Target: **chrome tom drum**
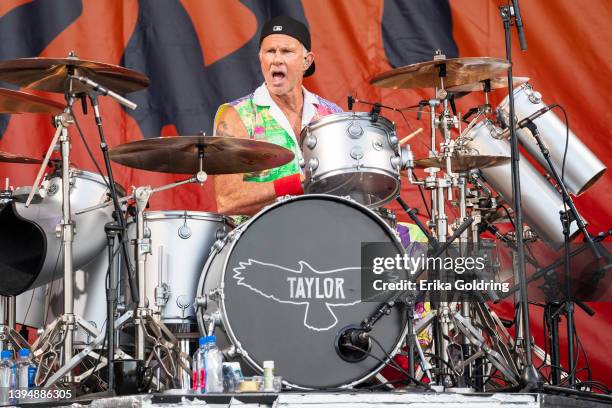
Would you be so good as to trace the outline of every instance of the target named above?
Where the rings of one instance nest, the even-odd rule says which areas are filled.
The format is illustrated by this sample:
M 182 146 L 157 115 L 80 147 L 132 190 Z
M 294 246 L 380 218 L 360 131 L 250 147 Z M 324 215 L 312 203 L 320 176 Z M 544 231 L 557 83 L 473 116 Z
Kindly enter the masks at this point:
M 399 194 L 400 186 L 400 171 L 401 161 L 394 124 L 383 117 L 379 117 L 375 120 L 369 113 L 357 112 L 349 112 L 329 115 L 311 123 L 301 131 L 301 147 L 303 155 L 302 165 L 305 173 L 305 192 L 329 194 L 339 196 L 347 196 L 368 207 L 379 207 L 389 202 Z

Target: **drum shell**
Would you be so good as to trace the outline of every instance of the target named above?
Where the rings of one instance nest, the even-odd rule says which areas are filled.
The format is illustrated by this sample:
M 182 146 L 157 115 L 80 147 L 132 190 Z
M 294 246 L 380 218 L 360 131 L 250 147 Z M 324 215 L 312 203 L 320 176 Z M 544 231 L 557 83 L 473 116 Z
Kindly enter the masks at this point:
M 174 324 L 190 322 L 195 323 L 194 304 L 198 279 L 210 252 L 213 243 L 227 234 L 233 229 L 233 222 L 228 218 L 214 213 L 176 210 L 178 211 L 153 211 L 145 212 L 145 231 L 150 235 L 151 245 L 151 253 L 147 255 L 145 266 L 145 291 L 148 304 L 161 318 L 164 322 Z M 164 286 L 168 289 L 168 297 L 166 302 L 156 302 L 156 288 Z M 136 223 L 130 223 L 128 227 L 128 236 L 133 244 L 136 238 Z M 188 230 L 183 230 L 183 237 L 180 229 L 186 226 Z M 180 308 L 179 303 L 188 307 Z
M 107 316 L 107 309 L 106 288 L 108 265 L 108 252 L 105 247 L 86 265 L 74 272 L 73 307 L 74 314 L 82 318 L 100 331 L 104 329 Z M 45 297 L 48 310 L 45 314 L 45 323 L 49 324 L 64 312 L 64 305 L 63 288 L 64 282 L 63 277 L 48 284 Z M 75 337 L 75 342 L 88 342 L 92 340 L 79 330 Z M 121 253 L 117 252 L 118 243 L 115 249 L 116 255 L 114 259 L 116 271 L 121 270 Z M 126 287 L 121 282 L 118 287 L 118 298 L 121 299 Z
M 290 202 L 313 199 L 323 199 L 346 203 L 351 206 L 357 206 L 375 218 L 382 229 L 386 230 L 397 244 L 398 248 L 402 248 L 396 233 L 379 217 L 365 207 L 349 199 L 322 195 L 308 195 L 283 200 L 278 203 L 265 208 L 248 222 L 238 227 L 225 239 L 216 242 L 205 266 L 198 285 L 198 297 L 196 301 L 200 309 L 197 315 L 201 333 L 206 333 L 208 327 L 204 315 L 213 316 L 217 325 L 215 333 L 219 347 L 223 350 L 226 357 L 246 363 L 243 369 L 246 373 L 259 374 L 263 372 L 262 359 L 250 353 L 229 319 L 228 308 L 232 301 L 227 292 L 226 279 L 233 272 L 228 272 L 228 265 L 237 243 L 253 223 L 269 211 Z M 322 388 L 293 381 L 287 373 L 283 374 L 283 363 L 287 363 L 278 356 L 270 355 L 268 359 L 274 359 L 278 373 L 284 376 L 283 382 L 291 388 L 302 389 Z M 345 381 L 339 384 L 329 384 L 330 387 L 348 388 L 360 383 L 373 376 L 386 365 L 381 364 L 371 371 L 365 372 L 360 378 L 348 380 L 335 378 L 335 381 Z M 397 325 L 397 338 L 393 348 L 386 351 L 392 355 L 399 350 L 407 329 L 405 323 Z M 377 330 L 393 325 L 404 308 L 399 307 L 392 312 L 392 316 L 387 316 L 380 321 Z M 259 310 L 244 310 L 252 319 L 251 325 L 255 329 L 264 317 Z M 292 362 L 297 367 L 307 370 L 305 365 L 306 361 L 295 355 Z M 334 351 L 333 340 L 329 345 L 331 356 L 330 360 L 338 358 Z M 272 318 L 265 324 L 280 324 Z M 351 367 L 360 367 L 357 363 L 344 363 Z M 297 347 L 309 343 L 306 337 Z M 339 323 L 333 330 L 341 329 L 343 324 Z M 291 342 L 289 338 L 282 338 L 283 343 Z M 317 361 L 308 360 L 308 364 L 317 364 Z M 298 229 L 295 232 L 297 236 L 304 231 Z M 302 241 L 296 240 L 295 244 L 299 246 Z M 379 304 L 369 303 L 375 308 Z M 278 330 L 288 329 L 283 326 Z M 352 324 L 360 321 L 351 321 Z
M 561 244 L 564 239 L 562 227 L 559 214 L 564 208 L 560 193 L 549 183 L 525 157 L 521 155 L 519 163 L 521 198 L 524 220 L 542 239 L 555 247 Z M 502 131 L 498 129 L 488 119 L 474 126 L 466 136 L 472 140 L 467 143 L 467 147 L 482 155 L 491 155 L 510 156 L 511 148 L 508 140 L 492 137 Z M 484 178 L 503 199 L 512 207 L 514 202 L 512 191 L 512 181 L 511 162 L 481 169 Z M 575 221 L 571 225 L 570 232 L 573 236 L 578 230 Z
M 394 124 L 382 116 L 374 123 L 369 113 L 349 112 L 329 115 L 309 124 L 301 133 L 301 145 L 305 178 L 304 188 L 306 193 L 321 193 L 339 196 L 348 196 L 360 203 L 369 207 L 382 206 L 397 196 L 400 188 L 400 158 Z
M 570 129 L 567 153 L 565 164 L 564 179 L 567 189 L 576 196 L 585 191 L 601 177 L 607 168 L 595 155 Z M 533 120 L 537 127 L 544 144 L 549 149 L 552 165 L 561 177 L 565 149 L 566 131 L 566 124 L 552 111 L 550 111 Z M 528 82 L 514 89 L 513 93 L 514 97 L 515 115 L 518 121 L 527 117 L 546 106 L 542 101 L 541 95 L 533 89 Z M 532 156 L 550 173 L 549 167 L 537 143 L 530 130 L 523 128 L 516 131 L 521 143 Z M 509 123 L 508 95 L 499 105 L 497 113 L 505 123 Z
M 104 229 L 104 225 L 112 220 L 113 205 L 76 215 L 75 211 L 102 203 L 108 200 L 108 189 L 102 177 L 91 172 L 72 169 L 70 173 L 70 199 L 72 218 L 75 228 L 73 247 L 73 266 L 77 269 L 82 267 L 91 261 L 106 246 L 106 237 Z M 22 217 L 38 225 L 45 234 L 40 238 L 46 240 L 46 249 L 45 260 L 33 283 L 27 288 L 36 288 L 63 277 L 63 262 L 61 238 L 58 237 L 57 228 L 62 218 L 62 200 L 61 187 L 62 181 L 60 177 L 53 177 L 43 182 L 44 195 L 40 203 L 33 203 L 27 208 L 23 202 L 15 202 L 16 212 Z M 117 186 L 118 194 L 123 195 L 124 191 L 121 186 Z M 37 271 L 25 271 L 31 275 Z M 27 250 L 27 243 L 24 243 L 24 251 Z

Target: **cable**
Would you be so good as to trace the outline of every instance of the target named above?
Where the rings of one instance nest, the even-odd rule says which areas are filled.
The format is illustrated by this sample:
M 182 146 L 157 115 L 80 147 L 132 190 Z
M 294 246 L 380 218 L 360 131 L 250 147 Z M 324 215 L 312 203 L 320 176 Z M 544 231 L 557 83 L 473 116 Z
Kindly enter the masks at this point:
M 107 188 L 111 191 L 108 181 L 94 157 L 92 152 L 88 144 L 77 119 L 73 111 L 72 106 L 69 109 L 71 115 L 74 120 L 75 125 L 78 131 L 78 133 L 85 147 L 88 154 L 98 173 L 102 178 Z
M 423 204 L 430 219 L 432 218 L 431 211 L 427 203 L 422 187 L 419 183 L 417 186 L 419 190 L 419 191 Z M 416 174 L 414 173 L 414 169 L 410 169 L 414 178 L 416 179 Z

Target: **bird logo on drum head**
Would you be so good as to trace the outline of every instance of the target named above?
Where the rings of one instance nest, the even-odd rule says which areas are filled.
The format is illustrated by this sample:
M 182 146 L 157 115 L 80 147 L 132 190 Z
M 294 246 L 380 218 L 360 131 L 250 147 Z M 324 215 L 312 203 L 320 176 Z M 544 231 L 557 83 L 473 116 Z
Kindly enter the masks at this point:
M 305 261 L 298 261 L 299 269 L 295 270 L 275 264 L 261 262 L 253 259 L 249 259 L 245 262 L 239 261 L 238 266 L 233 268 L 236 284 L 245 287 L 262 296 L 282 304 L 288 304 L 305 306 L 303 323 L 306 328 L 315 331 L 326 331 L 337 325 L 338 319 L 332 308 L 351 306 L 361 302 L 359 286 L 360 267 L 350 267 L 324 271 L 318 271 Z M 271 281 L 279 284 L 270 285 Z

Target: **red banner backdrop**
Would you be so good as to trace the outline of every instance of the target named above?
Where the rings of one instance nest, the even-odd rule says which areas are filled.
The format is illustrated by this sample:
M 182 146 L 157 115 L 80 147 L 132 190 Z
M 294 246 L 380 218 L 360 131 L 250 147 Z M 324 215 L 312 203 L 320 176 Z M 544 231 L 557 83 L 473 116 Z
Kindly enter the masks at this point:
M 603 162 L 610 164 L 612 115 L 607 109 L 608 92 L 612 87 L 609 23 L 612 19 L 612 2 L 600 0 L 578 3 L 573 0 L 521 1 L 521 7 L 529 49 L 520 53 L 514 29 L 512 35 L 514 74 L 528 77 L 547 103 L 563 104 L 569 115 L 570 127 Z M 423 40 L 402 33 L 424 33 L 426 39 L 451 28 L 444 25 L 443 11 L 450 6 L 444 1 L 430 2 L 441 6 L 440 12 L 413 4 L 412 14 L 403 25 L 385 24 L 392 7 L 402 3 L 379 0 L 302 0 L 301 10 L 310 27 L 317 64 L 317 73 L 304 81 L 307 88 L 345 107 L 347 95 L 395 106 L 409 106 L 432 96 L 432 90 L 380 90 L 369 85 L 368 81 L 373 75 L 392 68 L 385 38 L 397 38 L 401 55 L 403 45 Z M 220 91 L 240 83 L 247 91 L 260 80 L 251 72 L 256 72 L 256 49 L 253 45 L 264 17 L 237 0 L 184 0 L 172 3 L 186 12 L 200 46 L 201 66 L 189 66 L 190 71 L 208 73 L 206 86 L 183 93 L 224 94 Z M 64 57 L 73 50 L 83 59 L 120 64 L 134 45 L 130 43 L 136 30 L 154 37 L 163 26 L 145 25 L 153 5 L 147 0 L 85 0 L 81 2 L 64 0 L 78 12 L 38 53 L 0 53 L 4 59 L 35 56 Z M 503 28 L 496 0 L 451 0 L 452 38 L 460 56 L 505 57 Z M 608 331 L 612 326 L 612 313 L 606 303 L 593 303 L 596 316 L 591 318 L 577 310 L 577 328 L 583 345 L 588 352 L 594 377 L 609 381 L 612 363 L 607 357 L 612 345 Z M 0 150 L 37 157 L 44 155 L 53 134 L 48 116 L 23 114 L 11 116 L 0 142 Z M 159 134 L 142 134 L 143 116 L 130 116 L 110 99 L 102 98 L 101 109 L 110 147 L 142 138 L 198 131 L 169 120 L 161 121 Z M 576 199 L 578 209 L 588 221 L 590 231 L 597 232 L 610 227 L 609 203 L 612 199 L 612 177 L 609 171 L 588 191 Z M 203 186 L 189 186 L 157 194 L 151 200 L 151 209 L 215 210 L 213 184 L 209 181 Z M 163 175 L 114 165 L 117 181 L 125 187 L 136 185 L 160 185 L 184 177 L 179 175 Z M 405 135 L 422 126 L 425 132 L 410 141 L 416 156 L 425 156 L 428 128 L 428 120 L 417 121 L 414 114 L 409 115 L 409 126 L 394 113 L 382 113 L 396 122 L 399 135 Z M 37 171 L 36 166 L 0 164 L 0 176 L 9 178 L 14 187 L 31 184 Z M 45 29 L 22 23 L 3 29 L 3 42 L 30 46 L 32 31 Z M 4 0 L 0 5 L 0 30 L 4 20 L 48 1 Z M 74 132 L 72 139 L 72 162 L 75 167 L 95 171 L 81 141 Z M 102 159 L 92 116 L 77 114 L 78 119 L 99 163 Z M 146 106 L 147 116 L 163 110 L 172 112 L 174 101 L 158 94 L 155 106 Z M 209 132 L 214 109 L 204 105 L 192 107 L 201 115 L 202 129 Z M 402 187 L 402 196 L 413 205 L 422 206 L 418 193 L 406 181 Z M 457 106 L 461 112 L 483 102 L 481 94 L 474 94 L 459 100 Z M 536 339 L 542 345 L 541 311 L 534 308 L 532 318 Z M 244 73 L 238 78 L 214 72 L 215 68 L 227 66 L 238 72 L 245 63 Z M 495 92 L 492 99 L 494 107 L 505 95 L 504 90 Z M 185 69 L 178 61 L 167 61 L 172 69 Z M 178 36 L 164 45 L 180 44 L 183 38 Z M 154 69 L 150 60 L 144 60 L 142 67 Z M 62 95 L 44 95 L 61 102 Z M 249 53 L 238 54 L 249 43 Z M 366 111 L 369 107 L 357 105 L 356 109 Z M 164 77 L 156 76 L 151 80 L 164 81 Z M 62 14 L 62 6 L 54 12 Z

